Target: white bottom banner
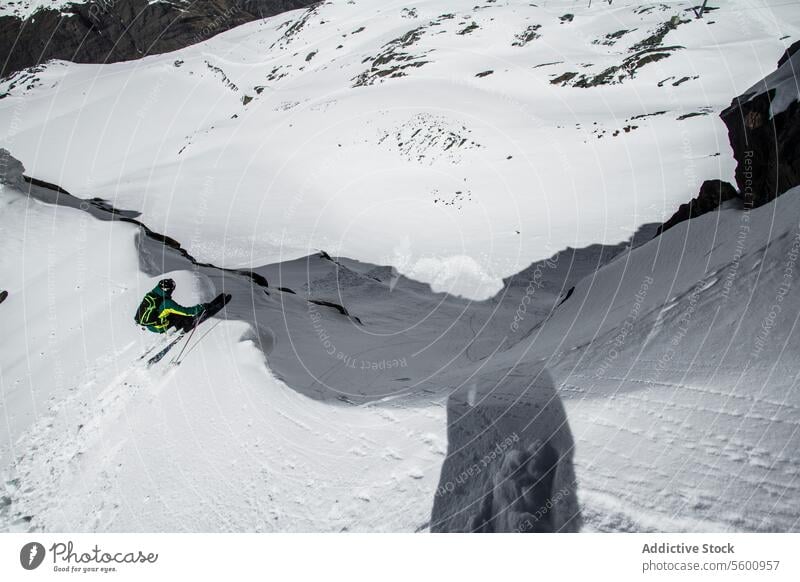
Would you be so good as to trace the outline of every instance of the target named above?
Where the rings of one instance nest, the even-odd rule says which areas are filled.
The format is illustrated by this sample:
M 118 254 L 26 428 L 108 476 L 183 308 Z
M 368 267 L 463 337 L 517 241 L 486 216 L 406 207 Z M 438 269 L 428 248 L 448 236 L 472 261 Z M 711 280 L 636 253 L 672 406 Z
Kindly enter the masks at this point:
M 306 580 L 313 579 L 358 581 L 395 580 L 577 580 L 583 575 L 595 580 L 800 580 L 800 561 L 797 550 L 800 534 L 554 534 L 532 535 L 508 534 L 461 535 L 361 534 L 0 534 L 0 580 L 195 580 L 215 579 L 244 580 Z

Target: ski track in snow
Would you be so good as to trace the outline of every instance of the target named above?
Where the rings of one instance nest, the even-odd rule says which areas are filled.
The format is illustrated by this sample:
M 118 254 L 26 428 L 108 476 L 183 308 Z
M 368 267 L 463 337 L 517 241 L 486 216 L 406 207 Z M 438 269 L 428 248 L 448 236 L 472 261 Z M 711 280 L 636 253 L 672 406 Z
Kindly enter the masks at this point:
M 147 432 L 172 432 L 158 408 L 172 398 L 162 393 L 182 391 L 176 376 L 194 364 L 190 362 L 177 368 L 163 362 L 148 370 L 142 362 L 120 372 L 98 373 L 103 367 L 130 360 L 130 353 L 118 353 L 87 372 L 87 379 L 63 400 L 51 402 L 49 411 L 15 445 L 27 453 L 17 459 L 7 485 L 14 519 L 5 526 L 12 530 L 27 531 L 32 524 L 38 531 L 148 531 L 163 528 L 183 530 L 323 531 L 413 530 L 426 520 L 425 506 L 435 472 L 377 441 L 370 431 L 379 425 L 407 425 L 400 430 L 419 442 L 418 450 L 428 449 L 432 459 L 445 455 L 441 437 L 419 432 L 387 409 L 367 407 L 342 415 L 360 417 L 362 428 L 323 430 L 278 411 L 278 415 L 297 428 L 296 443 L 278 443 L 263 435 L 252 441 L 253 419 L 240 428 L 230 421 L 208 428 L 217 439 L 229 438 L 236 433 L 237 459 L 227 466 L 220 459 L 206 477 L 220 482 L 211 486 L 190 469 L 179 452 L 178 431 L 163 442 L 167 450 L 174 449 L 177 474 L 169 478 L 182 481 L 189 490 L 173 489 L 163 483 L 165 468 L 147 447 Z M 328 445 L 347 447 L 343 456 L 355 459 L 356 463 L 341 462 L 350 471 L 322 470 L 297 452 L 312 447 L 314 440 L 324 440 Z M 365 460 L 379 459 L 382 472 L 366 480 L 351 468 Z M 141 499 L 133 499 L 126 483 L 131 464 L 144 472 L 136 489 L 144 489 Z M 402 500 L 410 489 L 420 491 L 399 507 L 377 502 L 392 492 Z M 150 507 L 142 514 L 141 504 L 164 510 L 163 517 L 151 522 Z M 199 503 L 186 507 L 183 497 L 197 495 Z M 317 511 L 327 504 L 331 509 L 327 519 Z M 444 412 L 433 416 L 429 422 L 441 424 Z M 140 408 L 152 410 L 143 424 Z M 198 398 L 186 388 L 181 398 Z M 340 416 L 335 409 L 325 414 Z M 363 483 L 350 491 L 349 485 Z M 373 512 L 364 508 L 372 502 Z M 276 484 L 276 472 L 283 474 Z
M 800 402 L 796 385 L 798 336 L 790 317 L 770 328 L 765 355 L 751 356 L 797 226 L 800 189 L 753 213 L 752 234 L 728 288 L 740 216 L 728 209 L 674 227 L 654 242 L 564 271 L 539 264 L 547 285 L 537 288 L 525 317 L 515 319 L 534 273 L 520 268 L 565 246 L 622 240 L 645 221 L 662 218 L 697 190 L 698 180 L 732 173 L 721 123 L 712 114 L 771 67 L 784 46 L 775 33 L 797 34 L 796 12 L 778 20 L 759 14 L 745 32 L 736 23 L 747 2 L 733 1 L 713 13 L 715 23 L 670 21 L 675 5 L 639 14 L 619 2 L 595 20 L 569 1 L 575 21 L 559 21 L 554 6 L 492 5 L 453 15 L 445 2 L 421 2 L 416 13 L 335 2 L 244 26 L 177 53 L 109 66 L 52 64 L 3 80 L 0 120 L 8 146 L 34 174 L 86 198 L 101 195 L 179 241 L 201 260 L 255 269 L 272 283 L 266 291 L 242 277 L 195 265 L 123 224 L 97 221 L 72 208 L 49 206 L 2 188 L 4 253 L 0 270 L 11 293 L 0 307 L 1 322 L 21 339 L 2 356 L 4 492 L 0 498 L 0 528 L 17 531 L 421 531 L 431 525 L 431 506 L 447 451 L 447 403 L 451 392 L 473 388 L 466 405 L 501 438 L 505 428 L 477 396 L 476 383 L 504 369 L 546 361 L 575 439 L 575 469 L 585 529 L 603 531 L 797 531 L 800 502 Z M 144 341 L 129 319 L 141 295 L 164 272 L 175 273 L 187 304 L 233 286 L 231 312 L 177 368 L 163 361 L 149 371 L 138 361 Z M 576 87 L 619 63 L 669 21 L 670 56 L 606 85 Z M 634 316 L 629 307 L 647 274 L 658 277 Z M 367 262 L 312 257 L 291 261 L 319 247 Z M 492 300 L 472 302 L 436 293 L 466 279 L 463 295 Z M 519 394 L 494 394 L 515 423 Z M 306 303 L 306 296 L 346 307 L 361 323 L 329 306 Z M 731 52 L 712 59 L 705 48 L 711 40 Z M 797 313 L 796 289 L 783 313 Z M 469 48 L 473 41 L 489 51 L 479 56 Z M 406 366 L 377 367 L 406 358 Z
M 730 211 L 703 217 L 688 226 L 721 219 L 729 228 L 693 228 L 699 244 L 715 249 L 702 266 L 688 261 L 676 270 L 668 265 L 681 258 L 667 249 L 683 244 L 685 224 L 670 230 L 661 239 L 617 256 L 588 279 L 579 282 L 567 303 L 559 303 L 563 287 L 555 269 L 540 271 L 556 277 L 555 291 L 539 295 L 541 316 L 522 322 L 537 333 L 520 335 L 511 344 L 502 322 L 510 322 L 527 286 L 511 284 L 503 301 L 482 304 L 426 295 L 415 281 L 373 278 L 376 269 L 350 261 L 315 258 L 270 267 L 269 277 L 300 289 L 302 281 L 360 314 L 369 330 L 398 324 L 386 301 L 418 322 L 400 343 L 393 335 L 361 341 L 352 321 L 333 310 L 324 311 L 324 326 L 352 358 L 396 356 L 400 348 L 425 355 L 425 360 L 387 375 L 365 376 L 314 352 L 320 341 L 309 323 L 304 299 L 290 293 L 279 300 L 248 298 L 244 279 L 222 279 L 235 296 L 262 303 L 273 333 L 290 318 L 291 341 L 279 340 L 267 355 L 271 369 L 314 398 L 295 392 L 267 370 L 250 323 L 230 321 L 217 324 L 180 367 L 169 366 L 169 357 L 149 370 L 139 358 L 144 351 L 139 330 L 126 331 L 118 341 L 94 345 L 90 362 L 77 370 L 68 390 L 53 394 L 30 427 L 14 443 L 15 458 L 8 468 L 2 514 L 5 528 L 13 530 L 144 531 L 340 531 L 425 529 L 439 468 L 446 453 L 444 402 L 452 387 L 465 386 L 472 407 L 485 397 L 469 393 L 469 385 L 507 363 L 516 362 L 515 383 L 526 378 L 525 362 L 554 353 L 548 344 L 557 339 L 576 347 L 560 352 L 552 366 L 576 444 L 575 466 L 585 529 L 605 531 L 766 531 L 795 529 L 800 488 L 796 475 L 800 402 L 792 389 L 797 367 L 781 355 L 796 338 L 791 328 L 777 328 L 769 362 L 742 369 L 747 354 L 727 358 L 728 318 L 746 330 L 759 329 L 764 301 L 753 300 L 751 309 L 697 310 L 697 305 L 722 304 L 718 274 L 724 271 L 738 215 Z M 770 298 L 773 278 L 793 240 L 791 219 L 800 191 L 781 196 L 771 246 L 754 239 L 741 258 L 743 276 L 728 290 L 727 306 L 740 306 L 750 292 Z M 642 270 L 657 251 L 672 285 L 652 287 L 612 366 L 603 365 L 603 356 L 628 312 L 626 298 L 639 288 Z M 28 207 L 8 206 L 8 224 L 19 224 L 12 212 L 23 212 L 35 222 L 56 215 L 65 232 L 73 232 L 77 211 L 28 201 Z M 208 267 L 190 277 L 175 270 L 180 286 L 213 296 L 219 284 Z M 134 253 L 128 227 L 109 229 L 113 223 L 91 222 L 92 241 L 115 233 L 127 253 Z M 163 267 L 150 265 L 156 249 L 139 244 L 146 269 L 188 269 L 185 258 L 162 253 Z M 508 410 L 519 397 L 512 384 L 501 385 L 513 394 L 493 393 L 495 405 Z M 663 351 L 679 333 L 678 354 L 663 366 Z M 753 231 L 771 218 L 771 207 L 753 213 Z M 468 357 L 465 349 L 480 340 L 484 357 Z M 462 366 L 440 366 L 449 354 L 460 354 Z M 475 409 L 481 424 L 494 424 L 491 412 Z M 129 294 L 123 312 L 133 311 L 139 294 Z M 593 343 L 583 340 L 604 312 Z M 382 393 L 380 385 L 404 383 L 396 393 Z M 584 327 L 562 330 L 584 312 Z M 745 335 L 732 348 L 746 349 L 754 337 Z M 228 308 L 234 318 L 242 307 L 235 299 Z M 335 279 L 344 282 L 332 296 L 329 283 Z M 704 349 L 718 361 L 697 360 Z M 13 284 L 6 304 L 19 298 Z M 33 244 L 25 249 L 36 265 Z M 681 331 L 689 320 L 696 332 Z M 753 285 L 757 272 L 766 283 Z M 442 334 L 442 321 L 454 330 Z M 439 344 L 433 352 L 419 348 Z M 4 383 L 15 376 L 4 371 Z

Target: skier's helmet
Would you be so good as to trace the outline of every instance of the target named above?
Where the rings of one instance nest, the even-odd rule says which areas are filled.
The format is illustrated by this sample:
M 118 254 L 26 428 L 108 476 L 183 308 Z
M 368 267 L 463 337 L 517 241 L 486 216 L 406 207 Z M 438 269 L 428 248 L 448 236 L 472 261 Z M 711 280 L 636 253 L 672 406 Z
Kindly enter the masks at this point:
M 175 288 L 175 283 L 173 279 L 166 278 L 159 281 L 158 285 L 160 289 L 166 293 L 171 293 Z

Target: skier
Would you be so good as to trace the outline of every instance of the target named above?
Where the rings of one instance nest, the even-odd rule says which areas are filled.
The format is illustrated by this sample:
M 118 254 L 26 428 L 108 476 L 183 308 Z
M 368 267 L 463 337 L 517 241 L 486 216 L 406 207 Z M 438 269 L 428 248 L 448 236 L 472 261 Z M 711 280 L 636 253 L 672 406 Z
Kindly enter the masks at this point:
M 135 321 L 144 328 L 156 333 L 164 333 L 169 329 L 174 327 L 181 331 L 187 332 L 191 330 L 199 319 L 207 312 L 212 305 L 216 306 L 219 298 L 210 304 L 204 303 L 189 307 L 184 307 L 173 301 L 171 297 L 176 285 L 174 280 L 168 278 L 160 280 L 155 288 L 145 295 L 135 315 Z

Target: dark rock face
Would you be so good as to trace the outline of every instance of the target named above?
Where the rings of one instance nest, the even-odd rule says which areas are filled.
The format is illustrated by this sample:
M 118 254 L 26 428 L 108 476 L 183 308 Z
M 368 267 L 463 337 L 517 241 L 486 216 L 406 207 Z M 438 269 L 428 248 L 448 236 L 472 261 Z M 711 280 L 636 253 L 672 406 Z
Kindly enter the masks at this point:
M 312 4 L 313 0 L 198 0 L 170 3 L 160 2 L 151 4 L 148 0 L 93 0 L 87 3 L 67 5 L 60 10 L 40 10 L 26 20 L 11 16 L 0 17 L 0 55 L 5 55 L 0 73 L 3 77 L 54 58 L 83 63 L 102 63 L 123 61 L 176 50 L 205 40 L 224 31 L 248 22 Z
M 725 201 L 737 198 L 738 195 L 736 190 L 730 183 L 716 179 L 714 180 L 706 180 L 702 185 L 699 193 L 697 197 L 688 203 L 681 205 L 676 213 L 662 225 L 658 229 L 656 236 L 681 222 L 703 215 L 716 209 Z
M 681 205 L 677 212 L 659 228 L 656 236 L 681 222 L 714 210 L 727 200 L 741 198 L 747 208 L 757 207 L 769 202 L 800 183 L 800 101 L 795 100 L 784 107 L 778 107 L 778 112 L 771 111 L 777 96 L 776 77 L 787 79 L 791 87 L 793 79 L 795 88 L 800 81 L 800 40 L 792 45 L 778 61 L 777 70 L 763 79 L 744 94 L 734 99 L 731 105 L 720 114 L 728 129 L 729 140 L 737 163 L 735 174 L 738 191 L 731 184 L 718 180 L 708 180 L 704 182 L 697 197 L 688 203 Z
M 771 107 L 777 91 L 767 85 L 768 77 L 760 82 L 747 93 L 734 99 L 731 105 L 720 114 L 728 129 L 730 141 L 737 164 L 735 176 L 738 188 L 747 205 L 755 207 L 765 204 L 800 183 L 800 103 L 796 101 L 781 112 L 771 116 Z M 792 58 L 800 49 L 800 41 L 790 47 L 778 63 L 779 69 L 793 76 L 798 75 L 798 58 Z

